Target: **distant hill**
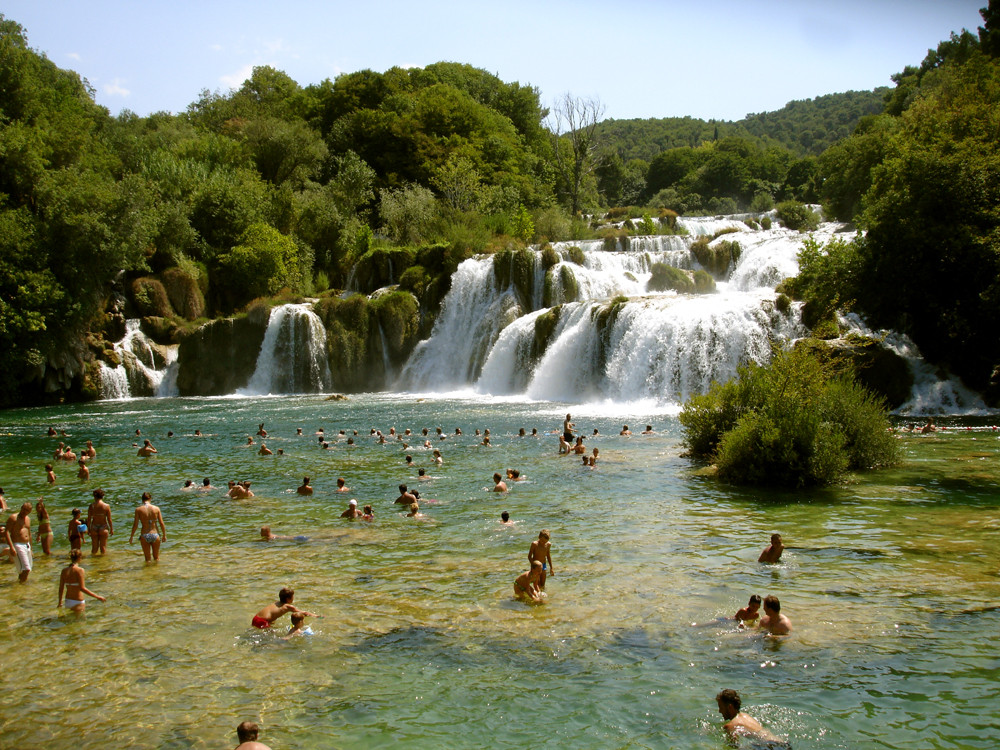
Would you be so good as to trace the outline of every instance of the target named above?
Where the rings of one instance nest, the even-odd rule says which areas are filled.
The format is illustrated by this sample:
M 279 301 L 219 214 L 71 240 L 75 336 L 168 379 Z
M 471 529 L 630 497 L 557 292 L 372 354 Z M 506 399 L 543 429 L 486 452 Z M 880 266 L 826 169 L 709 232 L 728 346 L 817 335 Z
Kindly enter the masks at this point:
M 653 119 L 606 120 L 599 124 L 596 135 L 611 150 L 618 153 L 625 161 L 638 158 L 648 162 L 662 151 L 683 146 L 695 147 L 706 141 L 729 136 L 751 137 L 758 140 L 763 145 L 781 145 L 800 156 L 818 155 L 831 144 L 848 136 L 863 116 L 882 113 L 887 87 L 870 91 L 851 91 L 790 102 L 780 110 L 749 115 L 740 121 L 704 120 L 690 117 Z

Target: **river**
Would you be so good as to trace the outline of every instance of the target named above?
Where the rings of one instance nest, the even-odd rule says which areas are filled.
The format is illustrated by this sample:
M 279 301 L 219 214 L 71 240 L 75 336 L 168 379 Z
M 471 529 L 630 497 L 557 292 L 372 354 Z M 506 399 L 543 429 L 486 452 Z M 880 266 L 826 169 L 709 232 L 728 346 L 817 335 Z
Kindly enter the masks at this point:
M 11 567 L 0 566 L 0 585 L 7 616 L 0 652 L 4 701 L 0 748 L 215 748 L 235 744 L 235 726 L 244 719 L 260 722 L 263 742 L 277 748 L 429 747 L 726 748 L 713 696 L 724 687 L 740 691 L 745 709 L 798 748 L 995 747 L 1000 728 L 995 709 L 999 586 L 998 433 L 983 419 L 943 421 L 952 428 L 933 436 L 901 435 L 905 464 L 832 489 L 787 492 L 735 489 L 697 475 L 682 453 L 676 410 L 617 405 L 590 406 L 383 394 L 330 402 L 318 395 L 264 398 L 146 399 L 6 411 L 0 433 L 0 478 L 10 506 L 44 495 L 56 530 L 55 555 L 45 559 L 38 544 L 29 584 L 19 585 Z M 84 558 L 89 587 L 108 601 L 89 600 L 83 617 L 56 610 L 58 574 L 69 553 L 65 530 L 73 507 L 84 508 L 98 485 L 107 491 L 116 526 L 107 557 Z M 324 616 L 308 621 L 314 634 L 286 642 L 249 627 L 250 618 L 286 585 L 296 588 L 296 605 Z M 512 581 L 526 567 L 528 546 L 542 528 L 550 530 L 555 575 L 548 579 L 548 604 L 534 608 L 512 601 Z M 795 631 L 784 640 L 738 631 L 727 620 L 753 593 L 778 595 Z M 163 511 L 169 533 L 158 564 L 145 564 L 138 545 L 127 545 L 133 509 L 146 489 Z M 66 430 L 76 451 L 90 438 L 98 450 L 89 482 L 77 480 L 72 465 L 57 465 L 57 485 L 46 486 L 44 468 L 59 440 L 44 436 L 49 425 Z M 556 430 L 567 408 L 601 458 L 594 470 L 556 453 Z M 445 463 L 438 468 L 421 442 L 379 445 L 367 435 L 371 428 L 428 430 Z M 227 479 L 252 479 L 256 499 L 233 502 L 220 489 L 204 493 L 181 490 L 205 477 L 223 488 Z M 409 519 L 392 504 L 399 482 L 420 488 L 426 520 Z M 493 473 L 513 466 L 528 476 L 504 497 L 487 492 Z M 755 562 L 773 530 L 781 532 L 788 548 L 777 566 Z M 374 523 L 339 519 L 350 496 L 375 507 Z M 264 421 L 269 448 L 284 455 L 261 456 L 245 443 Z M 260 525 L 307 541 L 258 542 Z M 136 457 L 136 428 L 160 451 L 146 459 Z M 293 492 L 306 474 L 317 491 L 311 498 Z M 359 432 L 356 447 L 334 439 L 340 429 Z M 481 446 L 476 429 L 491 429 L 492 447 Z M 337 476 L 346 477 L 350 494 L 333 493 Z M 332 446 L 324 451 L 314 433 L 322 426 Z M 500 526 L 500 510 L 509 510 L 515 526 Z M 521 426 L 543 437 L 516 437 Z M 626 420 L 636 435 L 617 435 Z M 638 435 L 648 421 L 657 433 Z M 418 467 L 434 478 L 417 481 Z

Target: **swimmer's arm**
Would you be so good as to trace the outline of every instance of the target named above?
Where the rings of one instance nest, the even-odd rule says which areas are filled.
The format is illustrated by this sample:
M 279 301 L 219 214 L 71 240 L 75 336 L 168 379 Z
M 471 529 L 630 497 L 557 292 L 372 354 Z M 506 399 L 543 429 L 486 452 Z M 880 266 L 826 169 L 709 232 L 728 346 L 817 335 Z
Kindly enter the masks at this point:
M 113 535 L 114 531 L 113 530 L 112 514 L 111 514 L 110 505 L 106 513 L 106 516 L 109 529 L 109 537 Z
M 81 583 L 79 587 L 81 592 L 86 594 L 104 603 L 107 600 L 101 596 L 96 594 L 88 589 Z
M 61 574 L 60 579 L 59 590 L 57 608 L 61 608 L 63 605 L 64 594 L 65 584 L 65 578 Z
M 138 527 L 139 522 L 138 509 L 135 514 L 132 528 L 129 541 L 129 544 L 133 543 L 134 535 Z

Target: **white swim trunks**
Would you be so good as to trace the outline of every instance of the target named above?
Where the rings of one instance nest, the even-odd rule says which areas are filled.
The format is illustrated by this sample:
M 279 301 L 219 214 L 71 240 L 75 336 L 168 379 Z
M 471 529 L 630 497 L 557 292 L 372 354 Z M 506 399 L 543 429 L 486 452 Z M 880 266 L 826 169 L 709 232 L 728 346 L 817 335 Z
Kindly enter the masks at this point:
M 33 556 L 30 543 L 14 543 L 14 547 L 16 551 L 16 557 L 15 566 L 18 574 L 25 571 L 31 571 L 33 564 Z

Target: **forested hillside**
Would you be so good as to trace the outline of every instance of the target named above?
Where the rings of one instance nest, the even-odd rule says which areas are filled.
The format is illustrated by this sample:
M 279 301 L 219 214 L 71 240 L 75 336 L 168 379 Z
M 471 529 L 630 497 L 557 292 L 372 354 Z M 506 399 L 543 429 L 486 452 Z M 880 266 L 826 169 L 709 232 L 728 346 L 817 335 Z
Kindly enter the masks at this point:
M 29 47 L 26 30 L 0 15 L 0 342 L 6 355 L 0 405 L 94 396 L 96 361 L 114 361 L 110 343 L 122 337 L 125 317 L 140 317 L 149 336 L 174 344 L 205 320 L 304 295 L 332 296 L 352 279 L 361 293 L 386 285 L 400 286 L 367 312 L 354 302 L 340 323 L 337 303 L 326 304 L 328 323 L 345 329 L 396 308 L 419 317 L 419 332 L 426 334 L 457 265 L 471 254 L 515 249 L 531 242 L 599 236 L 607 232 L 674 231 L 671 215 L 769 209 L 780 200 L 825 201 L 831 213 L 870 226 L 871 266 L 907 253 L 905 287 L 911 300 L 935 294 L 916 280 L 945 282 L 965 321 L 940 333 L 944 341 L 977 339 L 976 322 L 1000 294 L 985 285 L 996 252 L 994 174 L 996 96 L 989 35 L 953 37 L 918 68 L 907 68 L 885 96 L 887 113 L 860 117 L 878 107 L 879 91 L 823 96 L 730 124 L 685 119 L 600 123 L 600 106 L 568 97 L 547 112 L 536 89 L 459 63 L 438 63 L 421 69 L 356 72 L 304 86 L 274 68 L 258 67 L 238 90 L 202 93 L 183 114 L 113 115 L 95 104 L 86 82 Z M 956 320 L 956 311 L 891 313 L 873 302 L 863 309 L 916 334 L 919 320 Z M 610 207 L 644 217 L 640 228 L 602 229 L 599 219 Z M 982 261 L 962 288 L 958 268 L 972 250 Z M 933 247 L 944 247 L 956 277 L 943 276 Z M 926 347 L 947 361 L 955 352 L 933 340 Z M 854 134 L 816 155 L 821 146 L 845 133 L 861 117 Z

